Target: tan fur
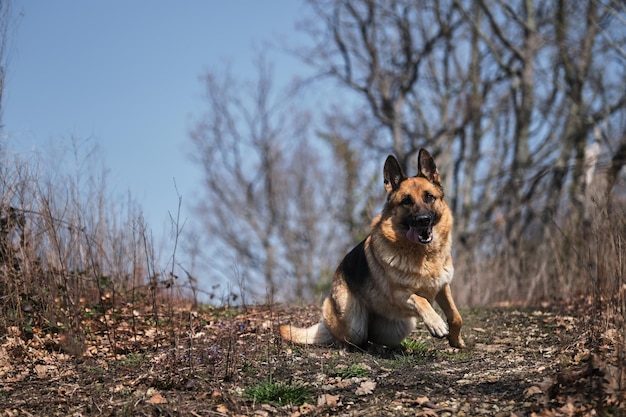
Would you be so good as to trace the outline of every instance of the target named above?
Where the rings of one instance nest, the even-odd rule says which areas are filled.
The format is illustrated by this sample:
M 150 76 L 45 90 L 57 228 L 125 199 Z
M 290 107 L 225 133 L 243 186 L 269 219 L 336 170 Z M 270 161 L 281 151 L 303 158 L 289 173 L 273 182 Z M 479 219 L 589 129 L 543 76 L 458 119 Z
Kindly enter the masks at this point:
M 451 346 L 460 348 L 465 346 L 460 334 L 462 319 L 454 303 L 450 289 L 454 269 L 451 254 L 453 216 L 445 202 L 438 171 L 429 153 L 421 149 L 418 158 L 418 175 L 407 179 L 395 158 L 390 156 L 385 164 L 385 188 L 388 199 L 382 212 L 373 219 L 370 235 L 345 257 L 334 274 L 331 294 L 324 300 L 321 322 L 308 328 L 297 328 L 287 324 L 280 327 L 282 337 L 295 343 L 310 344 L 328 344 L 334 341 L 360 346 L 370 342 L 388 346 L 397 346 L 415 329 L 416 318 L 420 317 L 432 335 L 439 338 L 447 337 Z M 436 313 L 432 306 L 435 301 L 440 305 L 447 319 L 447 323 Z

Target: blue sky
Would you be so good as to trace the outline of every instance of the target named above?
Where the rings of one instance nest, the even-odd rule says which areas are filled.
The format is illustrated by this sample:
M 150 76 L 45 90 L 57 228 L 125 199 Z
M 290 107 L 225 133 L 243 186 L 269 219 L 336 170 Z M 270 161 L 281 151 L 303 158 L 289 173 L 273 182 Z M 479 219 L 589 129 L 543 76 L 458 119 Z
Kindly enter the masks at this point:
M 19 152 L 44 152 L 51 147 L 68 145 L 70 137 L 95 140 L 102 152 L 105 165 L 109 170 L 108 182 L 113 191 L 122 195 L 130 191 L 142 208 L 156 235 L 167 229 L 168 211 L 175 212 L 178 204 L 174 179 L 183 197 L 184 216 L 190 216 L 189 207 L 199 192 L 201 172 L 186 156 L 191 150 L 188 132 L 205 109 L 202 98 L 203 87 L 199 77 L 207 70 L 222 71 L 228 63 L 238 79 L 255 79 L 254 59 L 267 42 L 278 44 L 296 39 L 295 23 L 307 13 L 303 2 L 294 0 L 246 1 L 189 0 L 179 3 L 160 1 L 28 1 L 13 2 L 13 13 L 16 18 L 5 90 L 3 120 L 5 136 L 11 150 Z M 277 79 L 287 82 L 305 70 L 297 61 L 276 49 L 271 56 Z

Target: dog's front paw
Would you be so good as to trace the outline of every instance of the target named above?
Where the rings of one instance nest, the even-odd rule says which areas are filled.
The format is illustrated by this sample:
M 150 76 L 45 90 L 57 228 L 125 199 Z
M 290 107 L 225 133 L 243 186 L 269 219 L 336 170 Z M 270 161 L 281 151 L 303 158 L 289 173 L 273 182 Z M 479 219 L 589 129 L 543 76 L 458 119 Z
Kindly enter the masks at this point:
M 449 343 L 451 347 L 460 348 L 465 348 L 466 346 L 464 341 L 463 340 L 459 334 L 458 336 L 454 337 L 453 338 L 451 334 L 449 337 Z
M 447 323 L 443 320 L 440 316 L 433 312 L 432 314 L 425 318 L 424 317 L 424 322 L 431 335 L 438 338 L 443 338 L 448 336 L 449 332 Z

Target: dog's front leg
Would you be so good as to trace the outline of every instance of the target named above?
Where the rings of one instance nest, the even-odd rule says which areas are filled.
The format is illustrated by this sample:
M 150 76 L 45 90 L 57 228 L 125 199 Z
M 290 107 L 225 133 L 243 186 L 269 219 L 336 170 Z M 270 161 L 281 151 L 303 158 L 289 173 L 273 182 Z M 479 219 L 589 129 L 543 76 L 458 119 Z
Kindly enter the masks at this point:
M 407 301 L 408 306 L 418 315 L 420 316 L 432 336 L 439 338 L 447 337 L 448 333 L 448 327 L 445 321 L 436 313 L 431 304 L 427 299 L 416 294 L 412 294 Z
M 450 330 L 449 331 L 450 333 L 448 337 L 450 345 L 453 347 L 462 348 L 466 346 L 461 336 L 462 318 L 457 309 L 451 294 L 450 286 L 447 283 L 444 288 L 437 294 L 436 299 L 437 302 L 444 312 L 447 318 Z

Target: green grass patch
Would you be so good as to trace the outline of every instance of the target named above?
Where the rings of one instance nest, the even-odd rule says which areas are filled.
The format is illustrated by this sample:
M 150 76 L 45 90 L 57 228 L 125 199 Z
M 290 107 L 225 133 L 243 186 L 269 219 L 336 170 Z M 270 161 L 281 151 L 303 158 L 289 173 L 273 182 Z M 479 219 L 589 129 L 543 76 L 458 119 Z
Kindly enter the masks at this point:
M 411 353 L 412 354 L 425 357 L 430 355 L 431 353 L 427 346 L 426 342 L 413 339 L 404 339 L 400 345 L 405 349 L 407 353 Z
M 137 366 L 141 364 L 146 361 L 147 357 L 143 354 L 140 354 L 132 352 L 128 354 L 123 358 L 118 361 L 119 364 L 123 366 Z
M 307 388 L 301 385 L 291 385 L 270 381 L 262 382 L 256 385 L 249 387 L 244 390 L 243 396 L 251 400 L 256 403 L 265 404 L 270 404 L 275 406 L 294 405 L 303 405 L 311 396 Z
M 242 372 L 249 375 L 256 375 L 257 371 L 254 366 L 253 362 L 248 360 L 247 360 L 243 362 L 242 367 Z
M 89 365 L 85 367 L 85 368 L 88 373 L 95 374 L 99 374 L 104 372 L 102 368 L 94 366 L 89 366 Z
M 231 318 L 235 317 L 240 314 L 240 310 L 238 308 L 230 306 L 218 307 L 213 306 L 209 305 L 204 305 L 199 307 L 198 311 L 202 313 L 209 313 L 213 318 L 220 319 L 224 319 Z
M 449 360 L 462 361 L 468 360 L 471 358 L 469 354 L 467 352 L 463 351 L 449 352 L 445 351 L 443 352 L 442 353 L 443 357 Z
M 387 366 L 393 369 L 400 369 L 425 363 L 433 360 L 437 358 L 437 352 L 431 348 L 429 348 L 426 342 L 413 339 L 404 339 L 401 344 L 401 348 L 391 352 L 386 365 Z

